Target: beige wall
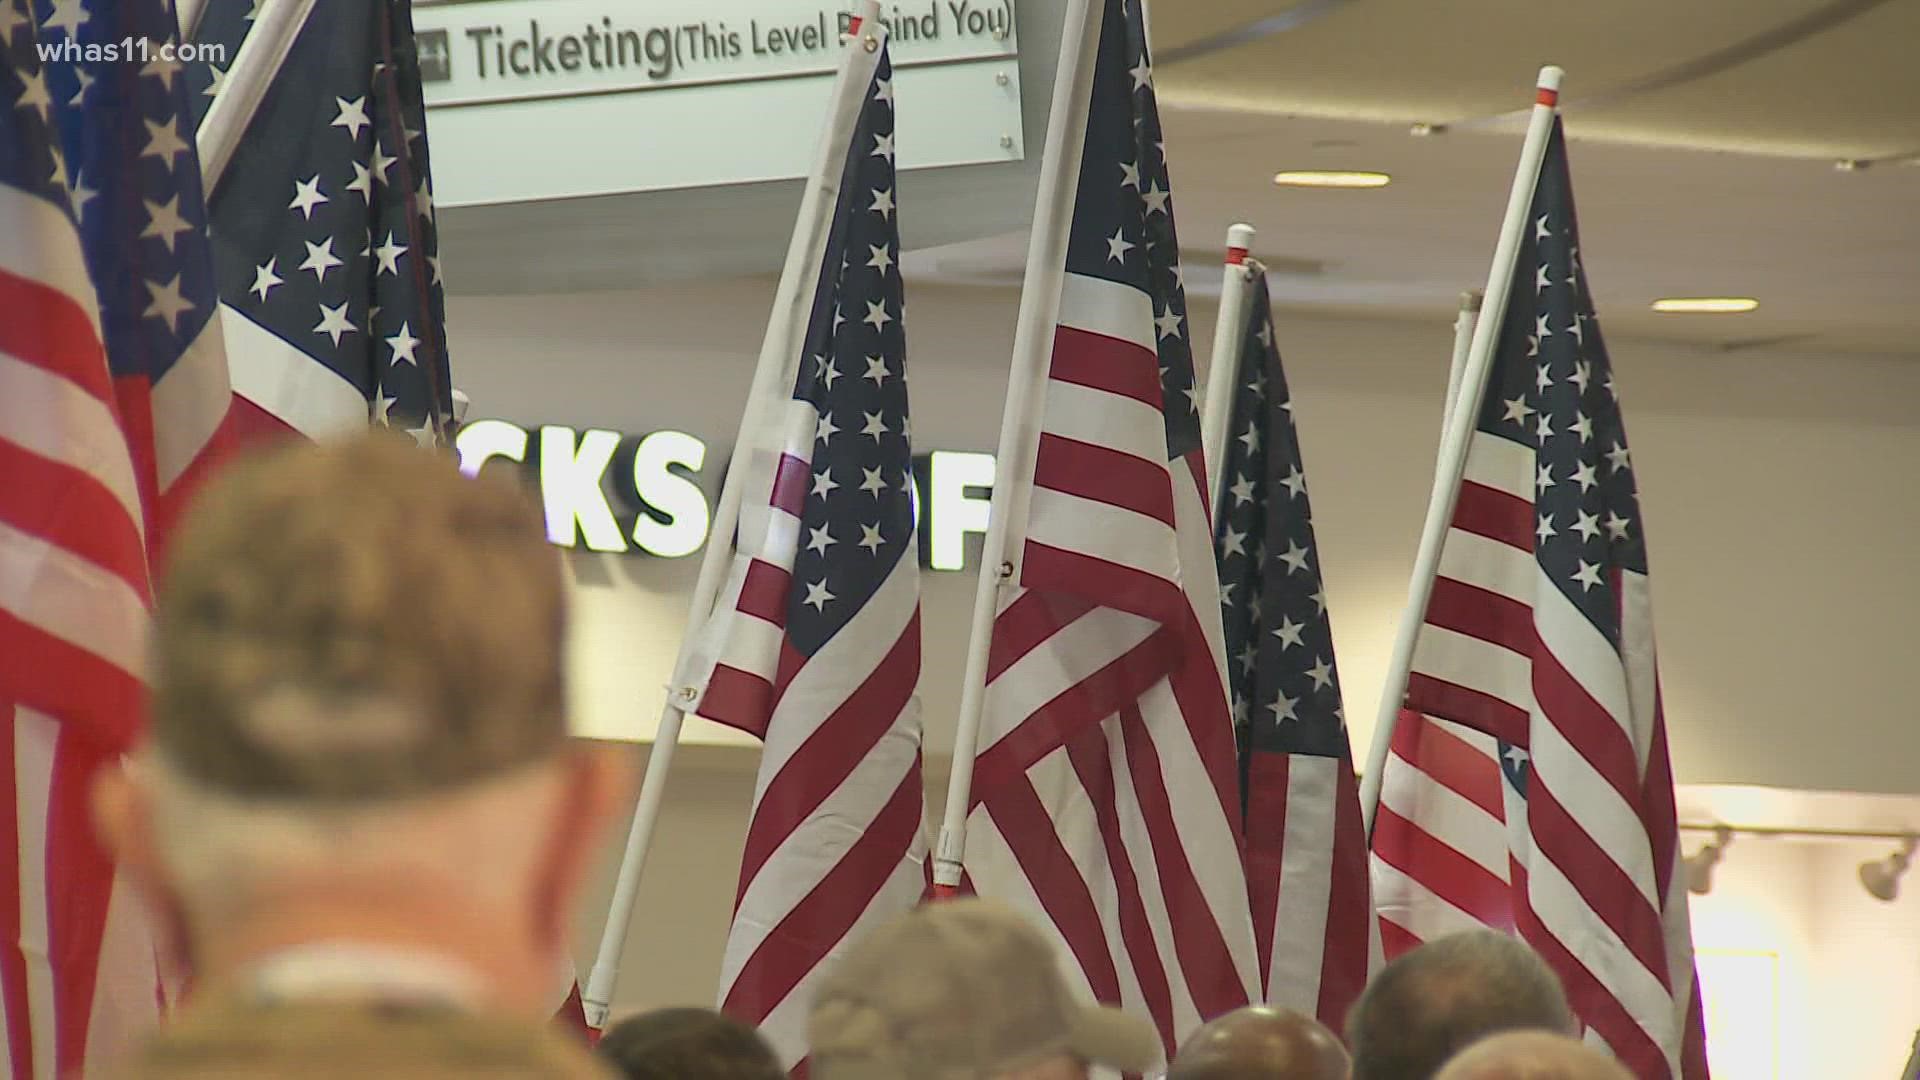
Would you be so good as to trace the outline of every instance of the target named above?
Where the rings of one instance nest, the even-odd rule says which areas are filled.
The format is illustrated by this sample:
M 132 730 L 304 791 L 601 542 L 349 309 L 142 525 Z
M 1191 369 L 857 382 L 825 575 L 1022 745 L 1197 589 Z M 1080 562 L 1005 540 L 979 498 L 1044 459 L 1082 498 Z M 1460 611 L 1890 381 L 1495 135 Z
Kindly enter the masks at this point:
M 1805 356 L 1769 350 L 1723 354 L 1641 341 L 1612 342 L 1649 521 L 1668 716 L 1680 780 L 1920 794 L 1920 736 L 1906 683 L 1920 584 L 1910 553 L 1920 529 L 1920 488 L 1909 477 L 1920 458 L 1920 363 L 1859 356 Z M 1342 676 L 1357 747 L 1366 739 L 1428 492 L 1450 327 L 1282 314 L 1281 334 L 1302 432 Z M 772 285 L 753 280 L 636 293 L 452 299 L 450 317 L 457 382 L 474 397 L 474 416 L 645 431 L 674 426 L 710 441 L 710 479 L 730 443 Z M 1782 1021 L 1801 1034 L 1845 1023 L 1873 1068 L 1802 1071 L 1813 1035 L 1783 1034 L 1781 1076 L 1885 1075 L 1912 1024 L 1920 950 L 1910 899 L 1897 908 L 1869 907 L 1834 857 L 1801 852 L 1724 867 L 1725 890 L 1700 906 L 1722 926 L 1702 936 L 1747 951 L 1774 949 L 1792 979 L 1786 999 L 1819 1012 Z M 654 1005 L 712 1001 L 756 761 L 750 746 L 691 747 L 673 776 L 614 1006 L 616 1014 Z M 582 555 L 573 560 L 578 585 L 577 710 L 583 732 L 604 737 L 648 738 L 677 643 L 694 561 Z M 923 448 L 990 449 L 995 439 L 1016 295 L 908 286 L 915 439 Z M 928 575 L 924 600 L 927 660 L 922 686 L 936 788 L 951 736 L 972 573 Z M 1904 948 L 1906 976 L 1886 975 L 1877 1013 L 1830 1008 L 1854 964 L 1891 972 L 1874 954 L 1876 940 Z M 1751 901 L 1792 902 L 1772 923 L 1725 912 L 1743 874 Z M 583 972 L 605 913 L 604 880 L 580 916 Z M 1202 302 L 1191 319 L 1205 338 L 1213 313 Z M 1839 918 L 1864 929 L 1807 936 Z

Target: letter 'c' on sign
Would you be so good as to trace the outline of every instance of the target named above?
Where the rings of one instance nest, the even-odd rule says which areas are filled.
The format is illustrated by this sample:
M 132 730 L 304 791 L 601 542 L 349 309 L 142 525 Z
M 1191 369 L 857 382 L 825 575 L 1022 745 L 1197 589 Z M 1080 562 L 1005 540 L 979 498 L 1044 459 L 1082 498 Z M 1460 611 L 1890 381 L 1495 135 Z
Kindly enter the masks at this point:
M 679 431 L 663 430 L 644 436 L 635 447 L 632 464 L 633 490 L 642 502 L 666 515 L 671 520 L 664 524 L 643 511 L 636 519 L 631 536 L 637 547 L 661 557 L 681 557 L 697 551 L 705 540 L 710 523 L 710 513 L 704 493 L 694 482 L 668 468 L 676 464 L 696 474 L 704 465 L 706 446 L 701 440 Z
M 461 471 L 469 476 L 476 476 L 488 460 L 495 457 L 502 457 L 518 463 L 525 461 L 528 444 L 528 434 L 524 429 L 507 421 L 495 419 L 482 419 L 462 426 L 455 439 Z

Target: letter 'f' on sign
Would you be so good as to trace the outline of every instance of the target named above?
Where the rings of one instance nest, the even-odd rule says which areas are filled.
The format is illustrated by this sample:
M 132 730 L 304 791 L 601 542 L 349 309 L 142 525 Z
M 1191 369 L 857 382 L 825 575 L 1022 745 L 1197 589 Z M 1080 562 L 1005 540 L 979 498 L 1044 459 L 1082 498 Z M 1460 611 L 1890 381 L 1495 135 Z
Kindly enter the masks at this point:
M 929 530 L 928 566 L 939 571 L 963 569 L 966 533 L 983 533 L 987 530 L 990 502 L 987 494 L 995 479 L 995 459 L 993 454 L 936 450 L 930 455 L 928 508 L 923 518 Z
M 576 536 L 583 538 L 587 549 L 600 552 L 625 552 L 627 548 L 623 534 L 614 517 L 600 483 L 618 447 L 621 437 L 613 431 L 592 428 L 581 433 L 577 446 L 573 429 L 551 424 L 540 430 L 540 472 L 549 541 L 570 548 L 576 546 Z

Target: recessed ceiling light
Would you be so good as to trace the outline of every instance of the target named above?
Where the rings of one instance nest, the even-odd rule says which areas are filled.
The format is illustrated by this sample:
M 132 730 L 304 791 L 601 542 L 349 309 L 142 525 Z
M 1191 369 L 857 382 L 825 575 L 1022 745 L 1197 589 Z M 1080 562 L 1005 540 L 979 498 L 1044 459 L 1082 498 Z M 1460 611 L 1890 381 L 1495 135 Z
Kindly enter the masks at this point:
M 1753 311 L 1759 306 L 1758 300 L 1750 297 L 1672 297 L 1657 299 L 1651 304 L 1653 311 L 1667 313 L 1741 313 Z
M 1276 185 L 1299 187 L 1361 189 L 1385 187 L 1392 181 L 1390 175 L 1382 172 L 1363 171 L 1311 170 L 1291 170 L 1275 173 L 1273 181 Z

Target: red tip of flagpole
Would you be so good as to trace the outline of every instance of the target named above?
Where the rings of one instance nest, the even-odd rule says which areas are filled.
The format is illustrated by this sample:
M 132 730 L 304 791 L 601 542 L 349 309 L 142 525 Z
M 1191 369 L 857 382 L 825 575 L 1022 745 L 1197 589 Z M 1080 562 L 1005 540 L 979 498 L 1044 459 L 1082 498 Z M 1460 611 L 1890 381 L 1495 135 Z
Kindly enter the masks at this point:
M 1249 252 L 1246 248 L 1238 247 L 1232 247 L 1227 249 L 1225 261 L 1227 265 L 1243 265 Z
M 863 21 L 862 17 L 854 14 L 850 19 L 847 32 L 849 34 L 853 34 L 858 32 Z
M 1557 105 L 1561 81 L 1564 73 L 1562 68 L 1550 65 L 1542 68 L 1537 81 L 1536 103 L 1551 108 Z
M 1256 235 L 1254 227 L 1245 223 L 1236 223 L 1229 227 L 1227 238 L 1225 263 L 1230 266 L 1244 265 Z
M 931 899 L 936 902 L 957 899 L 961 894 L 957 886 L 936 883 L 932 886 Z

